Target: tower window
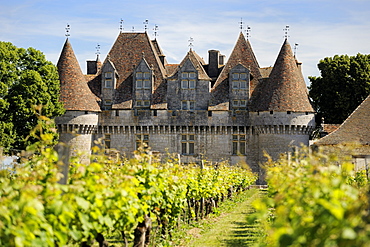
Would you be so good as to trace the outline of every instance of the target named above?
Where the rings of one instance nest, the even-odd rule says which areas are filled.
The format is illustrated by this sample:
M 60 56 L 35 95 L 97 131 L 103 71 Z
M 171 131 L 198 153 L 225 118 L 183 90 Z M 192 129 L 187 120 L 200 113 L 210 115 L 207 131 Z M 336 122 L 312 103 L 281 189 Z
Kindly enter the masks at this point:
M 181 138 L 181 153 L 189 155 L 194 154 L 195 148 L 195 136 L 193 134 L 189 134 L 187 135 L 182 135 Z
M 245 155 L 246 153 L 246 136 L 244 135 L 238 135 L 234 134 L 236 135 L 232 135 L 232 154 L 235 155 Z

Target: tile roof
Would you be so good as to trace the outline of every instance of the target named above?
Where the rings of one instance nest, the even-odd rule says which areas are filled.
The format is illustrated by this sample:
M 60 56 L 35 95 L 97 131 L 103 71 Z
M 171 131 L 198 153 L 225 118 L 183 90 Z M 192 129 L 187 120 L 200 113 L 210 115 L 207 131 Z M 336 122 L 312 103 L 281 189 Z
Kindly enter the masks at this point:
M 60 89 L 61 95 L 60 99 L 64 104 L 65 110 L 86 111 L 92 111 L 99 112 L 100 108 L 97 102 L 96 97 L 91 91 L 83 74 L 76 58 L 73 49 L 67 37 L 57 64 L 60 82 Z
M 203 59 L 194 51 L 191 49 L 190 49 L 186 56 L 169 77 L 176 77 L 177 79 L 177 74 L 180 69 L 186 62 L 189 59 L 198 72 L 198 79 L 201 80 L 211 80 L 211 79 L 206 72 L 203 66 L 205 63 Z
M 268 80 L 263 80 L 256 88 L 252 94 L 250 108 L 251 111 L 276 111 L 281 112 L 285 111 L 300 112 L 314 112 L 314 111 L 308 97 L 308 91 L 302 75 L 297 65 L 297 63 L 293 55 L 289 42 L 285 39 L 281 49 L 271 72 Z
M 226 64 L 223 68 L 214 85 L 211 91 L 212 93 L 212 99 L 211 103 L 214 107 L 214 105 L 221 104 L 229 101 L 229 74 L 231 69 L 237 65 L 240 64 L 249 69 L 253 80 L 250 81 L 250 91 L 252 92 L 258 83 L 258 79 L 262 78 L 260 70 L 259 65 L 253 51 L 249 40 L 246 40 L 242 32 L 241 32 L 236 43 L 232 52 Z
M 155 47 L 153 43 L 149 38 L 148 34 L 146 33 L 120 33 L 107 56 L 114 65 L 119 76 L 116 86 L 117 90 L 116 97 L 113 106 L 116 109 L 126 108 L 130 104 L 126 102 L 132 101 L 133 79 L 133 73 L 134 67 L 136 67 L 142 59 L 144 54 L 146 60 L 150 66 L 153 66 L 154 76 L 152 102 L 152 104 L 156 104 L 165 102 L 166 96 L 166 80 L 165 82 L 166 71 L 160 60 L 158 52 L 159 50 L 159 46 Z
M 346 143 L 357 142 L 363 146 L 367 146 L 368 150 L 368 155 L 370 150 L 370 94 L 355 110 L 339 127 L 339 128 L 328 135 L 322 138 L 315 142 L 315 145 L 336 145 Z

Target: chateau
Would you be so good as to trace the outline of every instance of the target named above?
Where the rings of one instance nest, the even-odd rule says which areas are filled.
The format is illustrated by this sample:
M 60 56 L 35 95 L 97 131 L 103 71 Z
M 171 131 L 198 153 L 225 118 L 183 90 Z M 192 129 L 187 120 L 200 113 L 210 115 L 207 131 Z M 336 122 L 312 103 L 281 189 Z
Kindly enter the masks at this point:
M 179 153 L 183 163 L 198 162 L 202 159 L 216 162 L 226 160 L 234 164 L 241 161 L 245 162 L 256 172 L 260 172 L 259 163 L 265 160 L 264 150 L 273 158 L 277 158 L 280 153 L 292 151 L 295 146 L 308 145 L 310 135 L 315 127 L 315 113 L 309 101 L 307 90 L 301 71 L 301 65 L 294 56 L 289 41 L 285 39 L 273 67 L 260 68 L 250 43 L 241 32 L 228 60 L 217 50 L 209 50 L 208 64 L 191 47 L 179 64 L 168 64 L 157 40 L 151 40 L 147 33 L 120 32 L 103 63 L 98 59 L 87 62 L 87 75 L 83 75 L 68 37 L 65 43 L 57 65 L 61 84 L 61 99 L 66 109 L 66 114 L 56 119 L 61 141 L 70 145 L 73 153 L 75 148 L 89 153 L 95 140 L 102 138 L 107 149 L 114 149 L 128 156 L 144 142 L 154 151 L 161 153 Z

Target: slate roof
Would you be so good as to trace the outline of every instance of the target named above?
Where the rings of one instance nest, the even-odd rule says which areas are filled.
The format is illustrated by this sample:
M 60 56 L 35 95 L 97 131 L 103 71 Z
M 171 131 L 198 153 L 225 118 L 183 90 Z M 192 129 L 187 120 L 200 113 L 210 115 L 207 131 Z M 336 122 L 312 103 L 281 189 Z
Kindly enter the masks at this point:
M 337 145 L 339 144 L 356 142 L 360 144 L 368 149 L 367 154 L 369 154 L 370 148 L 370 94 L 355 110 L 339 127 L 339 128 L 328 135 L 322 138 L 315 142 L 315 145 L 321 146 L 322 145 Z
M 251 74 L 252 78 L 250 82 L 250 91 L 252 92 L 257 85 L 259 80 L 262 76 L 261 75 L 260 68 L 251 46 L 249 40 L 246 40 L 242 32 L 241 32 L 236 43 L 232 52 L 227 62 L 223 68 L 214 85 L 211 90 L 212 94 L 212 98 L 211 103 L 212 108 L 217 108 L 217 105 L 220 105 L 220 109 L 227 110 L 229 109 L 224 109 L 227 104 L 222 104 L 229 101 L 229 74 L 231 69 L 237 65 L 240 64 L 249 69 Z
M 265 78 L 255 89 L 253 93 L 252 91 L 251 102 L 249 108 L 252 111 L 276 111 L 281 112 L 285 111 L 300 112 L 314 112 L 314 111 L 308 97 L 308 91 L 302 75 L 297 65 L 297 63 L 293 55 L 291 47 L 287 39 L 285 39 L 272 70 L 267 81 Z
M 64 45 L 60 56 L 57 65 L 59 75 L 60 83 L 60 92 L 61 94 L 60 99 L 64 104 L 65 110 L 86 111 L 100 112 L 100 108 L 97 102 L 97 98 L 91 91 L 83 74 L 76 58 L 73 50 L 68 38 L 67 38 Z
M 128 102 L 132 101 L 133 79 L 133 69 L 137 66 L 144 56 L 149 65 L 153 67 L 154 75 L 152 104 L 161 104 L 165 102 L 167 87 L 166 82 L 164 79 L 166 75 L 166 71 L 160 60 L 158 52 L 160 47 L 155 48 L 146 31 L 145 33 L 122 33 L 119 34 L 107 57 L 114 65 L 117 71 L 119 77 L 116 85 L 117 91 L 113 107 L 115 109 L 124 109 L 132 105 Z
M 186 56 L 169 77 L 176 77 L 177 79 L 177 74 L 181 67 L 185 64 L 187 60 L 190 60 L 194 67 L 197 69 L 198 73 L 198 79 L 201 80 L 211 80 L 211 79 L 206 72 L 203 66 L 205 63 L 203 59 L 194 51 L 191 49 L 190 49 Z

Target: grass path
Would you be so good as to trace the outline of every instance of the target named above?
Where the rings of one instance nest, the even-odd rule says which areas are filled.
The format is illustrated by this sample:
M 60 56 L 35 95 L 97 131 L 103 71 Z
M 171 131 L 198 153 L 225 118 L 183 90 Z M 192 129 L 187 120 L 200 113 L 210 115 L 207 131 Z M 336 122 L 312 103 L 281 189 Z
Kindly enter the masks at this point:
M 258 236 L 258 226 L 248 224 L 247 220 L 247 216 L 251 213 L 252 209 L 250 205 L 255 198 L 261 195 L 260 191 L 256 189 L 253 189 L 248 192 L 247 200 L 245 200 L 235 204 L 229 213 L 224 214 L 210 222 L 210 226 L 203 232 L 197 232 L 197 238 L 190 243 L 187 247 L 215 247 L 222 246 L 226 247 L 251 246 Z M 194 234 L 194 228 L 192 233 L 189 234 Z

